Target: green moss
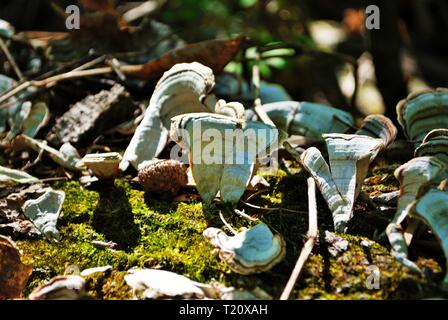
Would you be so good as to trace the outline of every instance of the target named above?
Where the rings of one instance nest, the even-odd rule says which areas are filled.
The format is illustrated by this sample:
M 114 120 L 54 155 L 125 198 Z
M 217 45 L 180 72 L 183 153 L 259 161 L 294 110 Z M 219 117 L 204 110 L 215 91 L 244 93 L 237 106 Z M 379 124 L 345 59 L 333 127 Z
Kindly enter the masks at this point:
M 202 238 L 202 232 L 208 227 L 222 227 L 217 208 L 213 206 L 203 206 L 201 202 L 185 203 L 175 203 L 158 199 L 132 187 L 129 183 L 117 178 L 114 183 L 96 185 L 88 190 L 83 188 L 76 182 L 57 182 L 52 187 L 66 191 L 63 215 L 58 224 L 62 240 L 56 244 L 41 240 L 21 240 L 16 243 L 23 252 L 25 262 L 33 265 L 34 271 L 29 281 L 25 294 L 54 276 L 64 273 L 67 267 L 75 264 L 80 270 L 99 266 L 112 265 L 112 273 L 87 277 L 87 287 L 91 296 L 100 299 L 129 299 L 133 294 L 123 279 L 127 270 L 134 267 L 143 268 L 160 268 L 178 273 L 200 282 L 220 281 L 224 284 L 247 288 L 260 287 L 275 297 L 281 294 L 301 249 L 308 227 L 306 174 L 300 169 L 290 173 L 280 171 L 274 175 L 263 174 L 270 183 L 270 189 L 249 201 L 253 204 L 265 208 L 277 208 L 273 211 L 245 207 L 246 213 L 255 216 L 283 235 L 287 244 L 287 254 L 285 260 L 268 272 L 259 275 L 243 276 L 234 273 L 222 262 L 211 254 L 212 246 Z M 411 274 L 390 256 L 389 249 L 377 243 L 372 243 L 368 248 L 361 246 L 361 241 L 368 240 L 361 235 L 371 235 L 372 230 L 357 228 L 356 223 L 351 232 L 362 236 L 339 235 L 349 241 L 349 249 L 336 257 L 331 256 L 322 240 L 315 247 L 293 292 L 292 298 L 303 299 L 369 299 L 423 297 L 430 294 L 431 285 L 427 279 Z M 333 229 L 332 216 L 318 192 L 318 217 L 320 233 Z M 381 286 L 379 290 L 368 290 L 365 285 L 368 265 L 376 265 L 381 271 Z M 221 207 L 227 220 L 236 228 L 254 225 Z M 92 240 L 113 241 L 119 245 L 119 250 L 99 249 L 92 245 Z M 440 272 L 440 268 L 434 260 L 426 259 L 422 264 L 433 273 Z M 355 217 L 361 217 L 365 210 L 361 204 L 355 208 Z
M 114 299 L 128 297 L 129 291 L 123 281 L 124 271 L 134 267 L 146 268 L 157 267 L 186 275 L 194 280 L 207 282 L 213 279 L 229 284 L 233 278 L 228 267 L 210 254 L 212 247 L 202 238 L 202 232 L 210 223 L 203 212 L 201 203 L 188 204 L 184 203 L 176 204 L 148 198 L 142 191 L 132 189 L 128 183 L 116 179 L 113 185 L 99 185 L 93 190 L 85 190 L 77 182 L 59 183 L 53 187 L 58 187 L 66 192 L 66 200 L 63 207 L 63 215 L 58 224 L 61 235 L 61 241 L 55 244 L 42 240 L 25 240 L 16 242 L 24 254 L 24 261 L 33 265 L 35 271 L 29 281 L 26 294 L 40 284 L 54 276 L 65 273 L 67 266 L 74 265 L 81 270 L 88 268 L 106 265 L 111 265 L 116 272 L 100 283 L 90 283 L 90 292 L 93 297 Z M 92 240 L 111 241 L 118 243 L 122 250 L 98 249 L 92 245 Z M 118 291 L 117 287 L 126 289 Z

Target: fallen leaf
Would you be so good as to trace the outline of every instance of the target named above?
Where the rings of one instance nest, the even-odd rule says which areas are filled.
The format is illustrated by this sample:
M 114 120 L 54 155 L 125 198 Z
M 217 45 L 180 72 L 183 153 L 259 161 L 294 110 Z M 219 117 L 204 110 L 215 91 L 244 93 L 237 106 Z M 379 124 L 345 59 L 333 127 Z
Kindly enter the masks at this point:
M 39 181 L 39 179 L 25 172 L 19 170 L 7 168 L 7 167 L 0 166 L 0 182 L 15 183 L 34 183 Z
M 64 143 L 61 147 L 59 151 L 49 146 L 45 141 L 34 139 L 25 135 L 18 135 L 13 141 L 13 146 L 15 150 L 19 150 L 29 148 L 39 153 L 44 150 L 52 160 L 61 166 L 69 170 L 78 171 L 84 169 L 80 162 L 81 160 L 79 154 L 75 148 L 69 143 Z
M 48 239 L 56 242 L 59 238 L 59 233 L 56 227 L 57 221 L 59 217 L 65 197 L 65 193 L 61 191 L 48 190 L 45 194 L 34 200 L 29 200 L 25 202 L 22 208 L 25 216 L 29 218 L 40 232 Z
M 28 136 L 33 138 L 37 133 L 39 129 L 46 125 L 50 117 L 50 113 L 46 104 L 42 102 L 38 102 L 32 106 L 30 112 L 27 117 L 22 124 L 22 133 Z
M 146 79 L 156 80 L 160 78 L 164 72 L 168 70 L 176 64 L 181 63 L 194 62 L 198 62 L 211 68 L 216 73 L 221 72 L 224 68 L 247 43 L 247 38 L 241 35 L 240 37 L 221 40 L 209 40 L 191 44 L 185 46 L 168 52 L 157 59 L 151 60 L 144 65 L 141 70 L 137 71 L 135 76 Z
M 29 238 L 35 238 L 41 234 L 32 223 L 25 217 L 21 211 L 21 207 L 27 200 L 36 198 L 46 192 L 49 188 L 41 184 L 34 184 L 27 187 L 19 186 L 4 188 L 1 196 L 5 198 L 0 199 L 0 233 L 12 237 L 13 239 L 26 237 Z
M 20 132 L 22 128 L 24 122 L 30 114 L 32 105 L 30 101 L 25 101 L 17 111 L 14 116 L 12 126 L 10 131 L 5 139 L 7 141 L 12 141 Z
M 19 250 L 16 246 L 13 241 L 6 237 L 0 236 L 0 300 L 19 298 L 27 282 L 27 280 L 32 270 L 32 266 L 23 265 L 20 258 L 21 255 Z
M 64 40 L 69 36 L 69 32 L 59 32 L 37 31 L 25 31 L 17 33 L 13 37 L 13 39 L 20 42 L 25 42 L 30 44 L 34 48 L 45 48 L 49 46 L 50 42 L 55 41 Z

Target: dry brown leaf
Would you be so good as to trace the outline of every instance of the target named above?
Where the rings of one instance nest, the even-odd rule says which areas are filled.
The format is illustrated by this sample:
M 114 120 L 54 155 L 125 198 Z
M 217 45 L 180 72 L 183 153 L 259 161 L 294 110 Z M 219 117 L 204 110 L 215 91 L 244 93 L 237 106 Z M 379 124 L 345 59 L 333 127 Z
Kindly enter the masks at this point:
M 69 36 L 69 32 L 60 32 L 38 31 L 23 31 L 13 36 L 14 39 L 18 41 L 29 42 L 34 48 L 41 47 L 47 47 L 51 41 L 56 41 L 65 39 Z
M 21 262 L 19 250 L 11 240 L 0 235 L 0 300 L 18 298 L 20 297 L 32 270 L 32 266 L 25 265 Z
M 175 49 L 168 52 L 157 59 L 151 60 L 144 65 L 141 70 L 137 71 L 135 76 L 146 79 L 159 79 L 163 73 L 178 63 L 198 62 L 211 68 L 214 72 L 216 74 L 222 71 L 227 64 L 233 59 L 237 52 L 247 45 L 247 38 L 242 36 L 230 39 L 216 40 L 209 40 L 191 44 L 189 44 L 181 48 Z

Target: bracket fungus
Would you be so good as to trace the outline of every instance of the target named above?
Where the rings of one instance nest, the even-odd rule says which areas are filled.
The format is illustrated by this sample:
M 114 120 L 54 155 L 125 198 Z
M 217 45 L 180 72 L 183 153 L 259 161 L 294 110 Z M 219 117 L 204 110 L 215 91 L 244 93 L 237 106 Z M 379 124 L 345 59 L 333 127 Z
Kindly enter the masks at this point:
M 446 258 L 448 260 L 448 192 L 432 187 L 426 193 L 413 203 L 410 209 L 410 214 L 415 217 L 422 219 L 432 230 L 440 242 Z M 442 287 L 446 290 L 448 290 L 448 270 L 442 283 Z M 448 267 L 448 261 L 446 266 Z
M 136 269 L 134 270 L 129 270 L 127 275 L 124 278 L 128 286 L 129 286 L 133 289 L 136 296 L 146 299 L 171 299 L 175 298 L 192 299 L 203 299 L 212 288 L 212 286 L 196 282 L 175 273 L 163 270 L 149 269 Z
M 396 259 L 406 266 L 413 270 L 418 271 L 418 269 L 412 262 L 407 259 L 407 246 L 401 226 L 402 222 L 409 216 L 411 205 L 416 199 L 421 190 L 431 183 L 438 183 L 444 180 L 448 175 L 448 166 L 438 158 L 426 156 L 412 159 L 395 170 L 394 174 L 400 183 L 400 192 L 398 200 L 396 214 L 385 231 L 393 249 L 392 253 Z
M 319 150 L 313 147 L 308 149 L 302 154 L 301 159 L 304 166 L 311 174 L 315 179 L 320 190 L 329 207 L 332 212 L 334 225 L 337 232 L 345 232 L 346 226 L 352 216 L 353 206 L 356 199 L 359 194 L 364 179 L 367 174 L 369 164 L 383 147 L 383 141 L 372 137 L 357 135 L 333 134 L 324 135 L 327 145 L 330 162 L 330 167 L 328 166 Z
M 426 156 L 434 156 L 438 158 L 448 164 L 448 129 L 434 129 L 427 134 L 423 140 L 421 145 L 415 149 L 415 157 Z
M 191 113 L 173 117 L 171 125 L 171 138 L 183 148 L 189 150 L 189 160 L 192 173 L 197 189 L 205 203 L 211 203 L 219 190 L 222 201 L 233 205 L 237 203 L 243 194 L 252 175 L 257 157 L 268 155 L 271 149 L 278 147 L 279 133 L 275 127 L 259 122 L 245 121 L 222 115 L 206 113 Z
M 416 148 L 423 140 L 427 133 L 434 129 L 447 128 L 448 122 L 448 89 L 442 88 L 410 94 L 406 99 L 400 101 L 397 105 L 398 122 L 400 123 L 407 138 L 414 142 Z
M 395 140 L 397 133 L 397 129 L 394 125 L 390 119 L 383 115 L 379 114 L 373 114 L 364 118 L 363 122 L 360 128 L 356 132 L 355 134 L 369 136 L 375 138 L 379 138 L 383 140 L 385 147 L 391 144 Z
M 269 270 L 281 261 L 285 256 L 286 249 L 284 241 L 280 234 L 273 235 L 267 225 L 263 224 L 258 225 L 240 232 L 234 236 L 228 237 L 225 232 L 217 228 L 208 228 L 203 233 L 204 237 L 209 240 L 212 245 L 218 249 L 220 259 L 226 262 L 231 269 L 236 272 L 245 275 L 264 272 Z
M 30 294 L 29 299 L 32 300 L 75 300 L 83 298 L 87 296 L 87 293 L 85 287 L 86 283 L 83 277 L 75 275 L 65 275 L 61 276 L 57 276 L 52 279 L 47 283 L 37 288 Z
M 167 193 L 170 195 L 176 195 L 181 188 L 187 185 L 188 181 L 186 166 L 182 163 L 176 160 L 170 159 L 166 160 L 162 159 L 155 159 L 144 163 L 138 173 L 138 179 L 145 191 L 157 193 Z
M 92 173 L 95 176 L 100 179 L 110 179 L 115 177 L 119 175 L 120 173 L 119 165 L 122 158 L 120 154 L 116 152 L 107 152 L 109 153 L 104 153 L 88 154 L 83 157 L 82 162 Z
M 318 148 L 312 147 L 307 149 L 301 156 L 301 160 L 304 167 L 313 177 L 316 181 L 318 186 L 332 213 L 335 231 L 340 232 L 345 232 L 346 226 L 352 216 L 354 203 L 360 192 L 362 184 L 367 173 L 369 165 L 377 155 L 381 151 L 396 138 L 396 129 L 390 120 L 384 116 L 374 115 L 366 118 L 362 127 L 358 130 L 357 134 L 323 134 L 328 150 L 330 166 L 329 167 Z
M 415 200 L 421 187 L 429 183 L 434 183 L 442 181 L 448 174 L 448 165 L 436 158 L 427 156 L 425 157 L 420 157 L 412 159 L 395 170 L 394 174 L 400 183 L 400 194 L 398 199 L 396 215 L 391 223 L 401 223 L 407 215 L 408 211 L 408 205 Z
M 32 200 L 28 200 L 23 204 L 22 209 L 26 217 L 30 219 L 39 231 L 48 239 L 56 242 L 59 238 L 59 233 L 56 227 L 57 221 L 59 217 L 65 197 L 65 193 L 62 191 L 56 191 L 50 189 L 37 199 Z
M 137 128 L 131 141 L 124 154 L 123 159 L 120 165 L 120 169 L 125 171 L 130 163 L 137 171 L 142 162 L 151 160 L 159 155 L 167 143 L 169 134 L 170 119 L 175 116 L 180 114 L 196 112 L 213 112 L 211 107 L 203 103 L 206 97 L 214 85 L 214 78 L 213 71 L 209 68 L 197 62 L 191 63 L 183 63 L 177 64 L 167 71 L 158 82 L 153 94 L 150 100 L 149 105 L 141 122 Z
M 404 266 L 417 273 L 419 273 L 422 271 L 420 269 L 415 263 L 408 259 L 408 249 L 404 235 L 404 232 L 400 224 L 394 223 L 390 223 L 386 229 L 386 234 L 391 245 L 392 249 L 392 256 Z
M 345 133 L 354 127 L 354 122 L 352 116 L 348 113 L 339 109 L 317 103 L 290 101 L 282 101 L 261 105 L 266 113 L 279 129 L 283 130 L 289 134 L 294 135 L 299 135 L 316 138 L 320 138 L 323 133 Z

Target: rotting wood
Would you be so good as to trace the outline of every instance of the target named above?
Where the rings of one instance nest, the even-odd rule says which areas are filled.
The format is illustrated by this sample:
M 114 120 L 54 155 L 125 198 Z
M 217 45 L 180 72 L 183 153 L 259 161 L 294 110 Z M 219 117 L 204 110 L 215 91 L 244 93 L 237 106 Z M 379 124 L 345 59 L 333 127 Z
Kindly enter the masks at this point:
M 136 106 L 123 86 L 116 84 L 108 91 L 104 90 L 94 95 L 89 95 L 84 99 L 74 104 L 67 112 L 57 119 L 55 125 L 46 137 L 50 144 L 57 146 L 63 143 L 68 142 L 78 145 L 82 145 L 91 142 L 97 135 L 129 118 L 132 118 L 133 112 Z

